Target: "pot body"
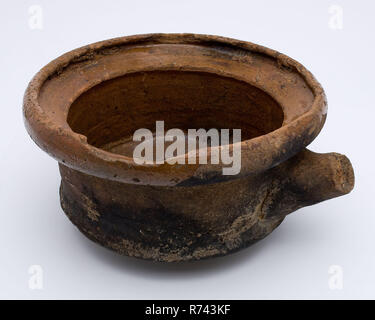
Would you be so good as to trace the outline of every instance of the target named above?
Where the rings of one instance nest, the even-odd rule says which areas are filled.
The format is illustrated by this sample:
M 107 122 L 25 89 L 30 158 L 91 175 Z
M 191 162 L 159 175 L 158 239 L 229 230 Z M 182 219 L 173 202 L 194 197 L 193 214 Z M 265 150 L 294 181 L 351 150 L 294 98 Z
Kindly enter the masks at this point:
M 60 164 L 60 169 L 62 180 L 60 192 L 62 208 L 73 223 L 90 239 L 121 254 L 140 258 L 166 262 L 194 260 L 227 254 L 248 246 L 263 238 L 271 232 L 281 223 L 287 214 L 301 207 L 312 204 L 347 193 L 353 186 L 354 177 L 350 162 L 346 157 L 338 154 L 318 154 L 304 150 L 289 160 L 265 172 L 225 182 L 204 185 L 173 187 L 128 184 L 85 174 Z
M 264 217 L 272 189 L 272 178 L 270 174 L 234 180 L 222 183 L 188 187 L 169 187 L 134 185 L 100 178 L 82 173 L 60 164 L 60 170 L 62 178 L 60 193 L 62 207 L 69 218 L 86 236 L 104 246 L 125 255 L 167 262 L 197 259 L 226 254 L 251 244 L 267 235 L 283 220 L 284 216 Z

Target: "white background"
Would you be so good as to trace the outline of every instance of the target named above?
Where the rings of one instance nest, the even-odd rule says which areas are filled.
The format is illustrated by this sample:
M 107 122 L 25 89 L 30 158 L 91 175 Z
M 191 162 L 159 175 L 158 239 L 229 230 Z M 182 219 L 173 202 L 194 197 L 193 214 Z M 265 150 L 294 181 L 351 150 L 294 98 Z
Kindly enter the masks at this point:
M 375 8 L 374 1 L 300 1 L 234 1 L 164 1 L 92 1 L 41 1 L 3 1 L 0 6 L 0 30 L 1 34 L 0 71 L 1 108 L 0 127 L 0 298 L 53 299 L 57 298 L 168 299 L 283 299 L 292 298 L 309 299 L 375 298 L 375 269 L 374 140 Z M 309 148 L 317 152 L 339 152 L 347 155 L 352 162 L 356 177 L 356 186 L 351 194 L 293 212 L 269 237 L 253 246 L 230 256 L 200 262 L 180 264 L 159 264 L 119 256 L 89 241 L 68 221 L 59 205 L 58 193 L 59 181 L 57 163 L 34 144 L 24 129 L 21 109 L 24 90 L 32 76 L 48 62 L 67 51 L 89 43 L 119 36 L 154 32 L 186 32 L 221 35 L 262 44 L 289 55 L 305 65 L 325 88 L 329 104 L 327 123 L 321 133 Z M 32 265 L 40 265 L 43 270 L 43 290 L 30 290 L 28 269 Z M 340 265 L 343 271 L 343 290 L 331 290 L 329 286 L 329 269 L 330 265 Z M 43 29 L 32 29 L 29 25 L 29 6 L 40 5 L 43 11 Z M 328 9 L 335 3 L 343 8 L 343 29 L 331 29 L 329 23 L 332 16 Z

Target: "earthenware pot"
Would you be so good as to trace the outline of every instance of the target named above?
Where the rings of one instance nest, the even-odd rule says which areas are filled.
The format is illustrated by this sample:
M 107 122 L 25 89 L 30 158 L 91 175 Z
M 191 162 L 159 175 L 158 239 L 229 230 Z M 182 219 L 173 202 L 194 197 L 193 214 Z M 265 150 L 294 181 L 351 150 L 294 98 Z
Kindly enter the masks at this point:
M 326 119 L 327 106 L 323 89 L 308 70 L 288 56 L 255 44 L 216 36 L 185 34 L 149 34 L 118 38 L 96 43 L 68 52 L 45 66 L 30 82 L 24 97 L 24 116 L 27 129 L 34 142 L 58 161 L 62 179 L 60 191 L 62 208 L 73 223 L 90 239 L 106 247 L 128 256 L 167 262 L 199 259 L 227 254 L 248 246 L 263 238 L 279 225 L 288 214 L 300 208 L 350 192 L 354 184 L 354 175 L 349 159 L 337 153 L 319 154 L 304 149 L 319 133 Z M 167 128 L 238 128 L 242 130 L 241 153 L 241 172 L 235 175 L 222 175 L 223 164 L 136 164 L 123 147 L 138 128 L 154 128 L 156 120 L 164 120 Z

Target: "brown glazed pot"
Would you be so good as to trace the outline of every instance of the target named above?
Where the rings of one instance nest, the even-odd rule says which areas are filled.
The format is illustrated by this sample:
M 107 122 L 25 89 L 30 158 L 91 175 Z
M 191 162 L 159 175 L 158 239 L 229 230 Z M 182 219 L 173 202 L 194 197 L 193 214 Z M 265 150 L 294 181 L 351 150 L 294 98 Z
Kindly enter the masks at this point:
M 91 44 L 64 54 L 44 67 L 30 82 L 24 97 L 24 114 L 27 130 L 36 144 L 58 161 L 62 179 L 60 191 L 62 208 L 73 223 L 90 239 L 121 254 L 146 259 L 169 262 L 200 259 L 227 254 L 248 246 L 266 236 L 283 221 L 286 215 L 300 208 L 350 192 L 354 184 L 354 174 L 349 159 L 337 153 L 319 154 L 304 149 L 319 133 L 325 121 L 327 109 L 324 91 L 312 74 L 296 61 L 276 51 L 251 43 L 215 36 L 188 34 L 148 34 L 118 38 Z M 241 153 L 242 164 L 240 174 L 225 177 L 222 173 L 222 165 L 203 164 L 189 165 L 150 164 L 139 165 L 121 150 L 122 143 L 140 128 L 155 128 L 155 120 L 164 120 L 167 128 L 240 128 L 242 132 Z

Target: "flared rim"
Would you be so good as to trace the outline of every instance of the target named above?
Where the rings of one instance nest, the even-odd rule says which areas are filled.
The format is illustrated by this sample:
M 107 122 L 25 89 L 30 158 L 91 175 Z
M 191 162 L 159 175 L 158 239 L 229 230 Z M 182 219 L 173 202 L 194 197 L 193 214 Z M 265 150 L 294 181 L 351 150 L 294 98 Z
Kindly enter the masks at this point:
M 145 34 L 140 35 L 121 37 L 90 44 L 64 54 L 43 67 L 34 77 L 29 84 L 25 93 L 23 109 L 26 128 L 34 141 L 45 151 L 57 160 L 67 166 L 85 173 L 101 177 L 128 183 L 171 186 L 185 185 L 181 182 L 194 178 L 194 184 L 202 184 L 218 182 L 264 171 L 288 159 L 310 143 L 318 135 L 325 121 L 327 106 L 325 95 L 323 89 L 311 73 L 299 63 L 293 59 L 276 51 L 253 43 L 212 35 L 184 34 Z M 177 165 L 135 164 L 132 158 L 106 151 L 88 144 L 86 137 L 75 132 L 69 127 L 59 128 L 43 110 L 38 101 L 41 89 L 46 81 L 55 75 L 62 73 L 67 66 L 93 54 L 99 50 L 108 49 L 112 47 L 146 43 L 173 43 L 191 44 L 210 43 L 214 45 L 224 44 L 269 56 L 277 60 L 278 64 L 295 70 L 305 81 L 313 93 L 314 99 L 311 108 L 301 116 L 273 131 L 261 136 L 241 142 L 242 164 L 241 173 L 235 176 L 226 176 L 218 178 L 221 167 L 206 165 L 191 166 L 188 170 Z M 171 179 L 175 174 L 180 175 L 181 179 Z M 69 147 L 61 148 L 64 144 Z M 52 135 L 54 139 L 47 139 Z

